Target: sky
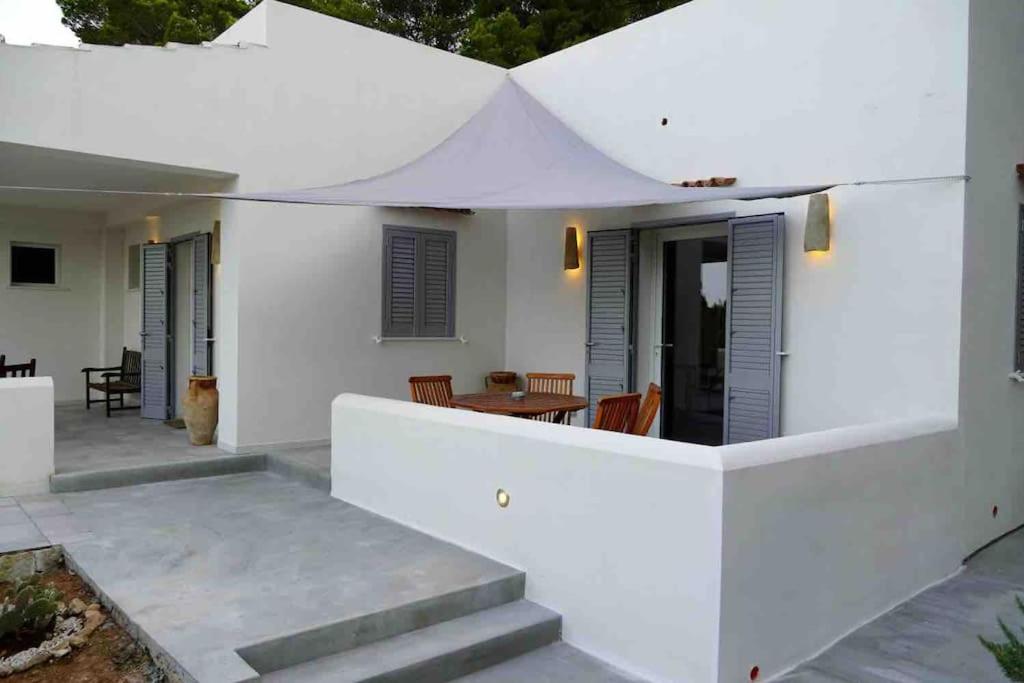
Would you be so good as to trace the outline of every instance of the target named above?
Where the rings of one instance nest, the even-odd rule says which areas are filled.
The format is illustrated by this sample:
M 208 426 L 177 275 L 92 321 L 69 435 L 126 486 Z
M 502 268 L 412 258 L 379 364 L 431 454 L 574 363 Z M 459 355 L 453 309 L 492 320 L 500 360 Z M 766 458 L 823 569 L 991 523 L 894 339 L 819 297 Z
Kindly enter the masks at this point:
M 3 35 L 7 43 L 27 45 L 33 43 L 41 43 L 57 45 L 78 45 L 78 39 L 70 30 L 61 23 L 61 12 L 54 0 L 0 0 L 0 35 Z

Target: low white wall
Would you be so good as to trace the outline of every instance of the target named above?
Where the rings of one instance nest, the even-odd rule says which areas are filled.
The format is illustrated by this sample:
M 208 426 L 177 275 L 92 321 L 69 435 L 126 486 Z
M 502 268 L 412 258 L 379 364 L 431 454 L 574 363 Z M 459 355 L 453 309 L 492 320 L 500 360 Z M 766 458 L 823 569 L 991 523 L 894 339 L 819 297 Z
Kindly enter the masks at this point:
M 763 681 L 807 659 L 853 629 L 957 570 L 965 554 L 963 542 L 964 458 L 955 418 L 920 418 L 849 427 L 746 444 L 712 448 L 344 394 L 333 402 L 332 495 L 522 569 L 527 572 L 527 597 L 563 614 L 565 640 L 651 680 L 731 683 L 748 679 L 755 665 Z M 501 510 L 494 499 L 498 487 L 511 493 L 511 506 Z
M 49 478 L 54 472 L 54 386 L 51 377 L 0 379 L 0 497 L 5 496 L 45 493 L 49 490 Z
M 719 448 L 724 470 L 723 567 L 719 682 L 747 680 L 752 666 L 758 666 L 763 677 L 781 672 L 821 650 L 841 636 L 957 570 L 965 554 L 961 536 L 964 467 L 955 419 L 933 418 L 866 425 Z
M 576 428 L 345 394 L 333 402 L 332 495 L 527 571 L 527 597 L 563 614 L 566 641 L 653 680 L 707 682 L 716 677 L 721 543 L 721 475 L 713 449 Z M 511 494 L 511 504 L 503 510 L 495 502 L 499 486 Z

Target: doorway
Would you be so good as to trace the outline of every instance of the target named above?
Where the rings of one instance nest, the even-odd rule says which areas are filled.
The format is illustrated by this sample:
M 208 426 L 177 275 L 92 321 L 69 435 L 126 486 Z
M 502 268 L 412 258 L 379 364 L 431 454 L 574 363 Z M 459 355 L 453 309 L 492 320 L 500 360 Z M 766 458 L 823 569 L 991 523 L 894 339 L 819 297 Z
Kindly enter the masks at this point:
M 724 224 L 699 231 L 690 230 L 685 236 L 666 234 L 659 240 L 661 271 L 661 327 L 660 356 L 663 403 L 661 438 L 707 445 L 720 445 L 724 442 L 726 327 L 728 299 L 728 245 L 727 228 Z

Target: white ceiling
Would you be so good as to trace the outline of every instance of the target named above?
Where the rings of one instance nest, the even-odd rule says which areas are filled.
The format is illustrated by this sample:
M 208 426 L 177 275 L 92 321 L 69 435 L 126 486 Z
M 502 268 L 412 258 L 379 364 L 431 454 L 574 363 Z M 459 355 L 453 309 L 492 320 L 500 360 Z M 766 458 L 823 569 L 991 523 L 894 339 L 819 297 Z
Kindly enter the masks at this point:
M 84 192 L 22 190 L 4 189 L 11 187 L 28 187 L 149 192 L 208 192 L 225 190 L 234 174 L 206 169 L 173 166 L 105 156 L 0 142 L 0 204 L 104 213 L 116 210 L 121 212 L 134 210 L 144 211 L 178 201 L 172 197 Z

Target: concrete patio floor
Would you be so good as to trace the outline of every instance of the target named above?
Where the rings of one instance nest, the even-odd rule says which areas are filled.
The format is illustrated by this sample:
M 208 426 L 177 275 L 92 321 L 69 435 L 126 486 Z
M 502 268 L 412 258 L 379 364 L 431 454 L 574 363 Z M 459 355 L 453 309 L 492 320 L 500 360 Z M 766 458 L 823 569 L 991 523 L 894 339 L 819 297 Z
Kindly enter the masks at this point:
M 519 572 L 327 496 L 312 488 L 269 473 L 253 473 L 61 495 L 52 505 L 65 507 L 84 534 L 64 544 L 78 568 L 108 596 L 148 638 L 198 681 L 241 680 L 252 673 L 235 653 L 237 649 L 298 631 L 367 614 L 502 579 L 522 580 Z
M 184 478 L 190 465 L 219 458 L 230 459 L 234 455 L 214 446 L 191 446 L 186 430 L 171 428 L 159 420 L 142 419 L 136 411 L 116 413 L 107 419 L 101 405 L 89 410 L 77 406 L 58 406 L 55 410 L 55 469 L 58 476 L 164 466 L 177 464 L 182 466 L 175 478 Z M 284 449 L 251 449 L 251 453 L 269 456 L 267 467 L 325 490 L 329 489 L 330 473 L 330 448 L 328 444 Z M 145 478 L 132 482 L 131 475 L 122 479 L 130 483 L 143 483 Z M 208 476 L 211 472 L 197 472 L 191 476 Z
M 961 573 L 923 592 L 845 637 L 825 652 L 778 679 L 782 683 L 905 683 L 915 682 L 940 683 L 1004 683 L 1008 680 L 999 669 L 994 659 L 979 643 L 978 635 L 1000 642 L 1004 640 L 997 625 L 997 618 L 1002 618 L 1014 629 L 1024 624 L 1024 617 L 1014 604 L 1015 595 L 1024 596 L 1024 531 L 1018 530 L 983 551 L 969 561 Z

